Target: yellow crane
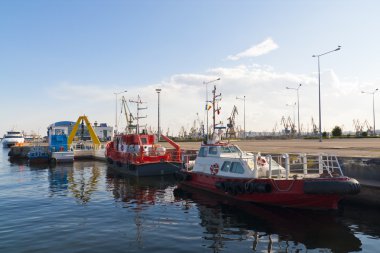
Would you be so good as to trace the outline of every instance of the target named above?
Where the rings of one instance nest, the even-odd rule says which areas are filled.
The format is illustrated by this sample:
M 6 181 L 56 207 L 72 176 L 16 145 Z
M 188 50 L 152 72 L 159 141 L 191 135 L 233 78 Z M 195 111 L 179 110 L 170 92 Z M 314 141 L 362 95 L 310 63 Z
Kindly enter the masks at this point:
M 68 138 L 68 147 L 70 147 L 76 134 L 78 130 L 79 124 L 85 122 L 86 125 L 90 135 L 92 141 L 96 146 L 100 145 L 100 141 L 96 134 L 87 117 L 88 116 L 82 115 L 84 116 L 80 116 L 76 122 Z

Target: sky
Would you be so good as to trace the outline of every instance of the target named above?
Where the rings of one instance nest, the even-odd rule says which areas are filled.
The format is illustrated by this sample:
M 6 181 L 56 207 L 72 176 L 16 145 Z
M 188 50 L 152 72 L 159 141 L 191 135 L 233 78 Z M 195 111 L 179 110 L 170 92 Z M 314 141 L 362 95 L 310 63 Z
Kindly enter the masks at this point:
M 108 0 L 0 0 L 0 135 L 12 129 L 45 135 L 47 126 L 54 122 L 67 120 L 74 121 L 81 115 L 87 115 L 90 121 L 104 122 L 114 126 L 116 114 L 120 131 L 125 123 L 124 113 L 120 112 L 122 95 L 128 100 L 137 99 L 138 94 L 149 109 L 141 111 L 141 124 L 146 124 L 156 131 L 158 118 L 158 96 L 154 89 L 160 88 L 160 123 L 164 133 L 177 134 L 183 126 L 187 130 L 205 120 L 206 85 L 209 99 L 214 84 L 223 97 L 220 102 L 221 112 L 216 119 L 226 125 L 234 104 L 238 109 L 236 124 L 243 129 L 244 115 L 244 101 L 235 99 L 245 97 L 245 109 L 246 131 L 272 131 L 275 125 L 281 130 L 280 122 L 282 117 L 293 119 L 297 106 L 289 106 L 297 101 L 296 91 L 285 88 L 302 85 L 299 90 L 300 121 L 303 131 L 312 131 L 311 118 L 318 124 L 318 61 L 311 56 L 334 50 L 339 45 L 341 50 L 320 56 L 322 131 L 331 131 L 334 126 L 340 126 L 345 131 L 354 130 L 353 120 L 366 121 L 373 126 L 373 96 L 375 101 L 375 114 L 380 130 L 380 92 L 373 95 L 360 92 L 371 92 L 380 87 L 379 67 L 380 51 L 380 2 L 367 0 L 362 1 L 344 0 L 299 1 L 187 0 L 138 0 L 134 1 Z M 129 104 L 132 113 L 136 113 L 136 105 Z M 218 78 L 221 80 L 204 85 Z M 114 94 L 127 90 L 125 94 Z

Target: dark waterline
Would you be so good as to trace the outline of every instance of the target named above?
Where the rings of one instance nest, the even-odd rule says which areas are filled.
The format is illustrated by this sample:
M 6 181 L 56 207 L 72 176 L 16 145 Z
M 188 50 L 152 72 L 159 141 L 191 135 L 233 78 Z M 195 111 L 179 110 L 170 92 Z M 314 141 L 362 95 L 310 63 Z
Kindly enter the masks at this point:
M 176 190 L 176 183 L 172 177 L 141 178 L 128 177 L 117 174 L 103 162 L 79 161 L 69 165 L 61 165 L 51 168 L 47 166 L 29 166 L 22 162 L 8 162 L 7 149 L 1 149 L 0 154 L 0 252 L 193 252 L 377 252 L 380 247 L 380 227 L 379 210 L 347 206 L 342 214 L 331 212 L 314 212 L 234 203 L 202 192 L 185 189 Z

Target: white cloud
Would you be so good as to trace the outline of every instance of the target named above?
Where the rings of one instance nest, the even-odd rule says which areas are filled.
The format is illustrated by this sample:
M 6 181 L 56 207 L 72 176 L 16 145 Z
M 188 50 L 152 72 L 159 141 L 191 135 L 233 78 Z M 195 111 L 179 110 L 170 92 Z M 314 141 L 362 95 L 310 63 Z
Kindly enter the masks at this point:
M 148 115 L 146 119 L 141 119 L 141 124 L 145 124 L 153 130 L 157 130 L 157 95 L 155 88 L 161 88 L 160 101 L 161 125 L 165 133 L 169 127 L 170 134 L 177 134 L 182 126 L 188 131 L 199 116 L 201 121 L 205 122 L 205 99 L 206 87 L 202 82 L 219 78 L 221 80 L 208 85 L 208 97 L 211 98 L 211 90 L 215 84 L 218 92 L 222 93 L 221 114 L 217 116 L 217 121 L 222 121 L 225 125 L 234 105 L 238 107 L 239 114 L 236 119 L 237 126 L 243 126 L 243 101 L 235 99 L 246 95 L 246 130 L 251 131 L 271 131 L 276 123 L 279 127 L 282 116 L 293 117 L 293 110 L 285 105 L 296 102 L 296 93 L 292 90 L 285 90 L 286 86 L 295 87 L 302 82 L 302 86 L 299 91 L 300 97 L 300 120 L 304 130 L 311 129 L 311 117 L 318 125 L 318 81 L 316 73 L 304 74 L 285 72 L 279 72 L 270 66 L 246 65 L 241 64 L 233 67 L 219 67 L 208 70 L 204 73 L 190 73 L 176 74 L 165 80 L 144 86 L 122 87 L 105 84 L 101 85 L 78 84 L 66 82 L 53 86 L 48 90 L 44 100 L 38 100 L 24 101 L 25 104 L 33 104 L 33 108 L 23 105 L 22 108 L 12 108 L 12 114 L 7 121 L 18 126 L 22 130 L 29 132 L 33 130 L 44 134 L 46 127 L 55 121 L 68 120 L 74 121 L 81 115 L 86 114 L 91 121 L 105 122 L 114 126 L 115 118 L 115 91 L 128 90 L 124 95 L 128 99 L 135 99 L 139 94 L 149 109 L 141 111 L 141 116 Z M 360 94 L 361 90 L 374 90 L 376 81 L 359 81 L 355 78 L 349 79 L 342 79 L 332 70 L 323 70 L 321 74 L 322 127 L 329 132 L 335 125 L 344 126 L 344 130 L 353 129 L 352 120 L 358 119 L 362 122 L 367 119 L 371 123 L 372 115 L 372 101 L 368 94 Z M 120 121 L 120 129 L 126 124 L 122 113 L 119 99 L 117 115 Z M 135 115 L 137 106 L 130 104 L 130 108 Z M 12 127 L 4 125 L 2 131 Z M 18 116 L 21 112 L 24 115 L 21 120 Z M 209 119 L 210 124 L 212 120 L 210 112 Z M 375 105 L 380 108 L 380 103 Z
M 278 48 L 279 46 L 271 39 L 273 38 L 267 38 L 267 39 L 260 43 L 256 45 L 255 45 L 248 49 L 235 55 L 231 55 L 226 58 L 229 60 L 235 61 L 243 58 L 248 58 L 255 57 L 266 54 Z

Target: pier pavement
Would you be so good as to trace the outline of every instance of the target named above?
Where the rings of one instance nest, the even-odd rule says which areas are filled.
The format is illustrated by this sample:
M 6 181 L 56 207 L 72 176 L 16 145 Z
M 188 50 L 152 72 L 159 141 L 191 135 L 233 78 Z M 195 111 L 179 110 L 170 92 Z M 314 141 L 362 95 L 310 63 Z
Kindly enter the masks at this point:
M 236 144 L 244 151 L 268 153 L 274 154 L 293 153 L 298 153 L 317 154 L 326 153 L 335 155 L 339 157 L 362 158 L 380 158 L 380 138 L 349 138 L 345 139 L 325 139 L 321 142 L 317 139 L 297 139 L 275 140 L 262 140 L 232 141 L 230 142 Z M 179 142 L 182 149 L 198 149 L 200 145 L 200 142 Z

